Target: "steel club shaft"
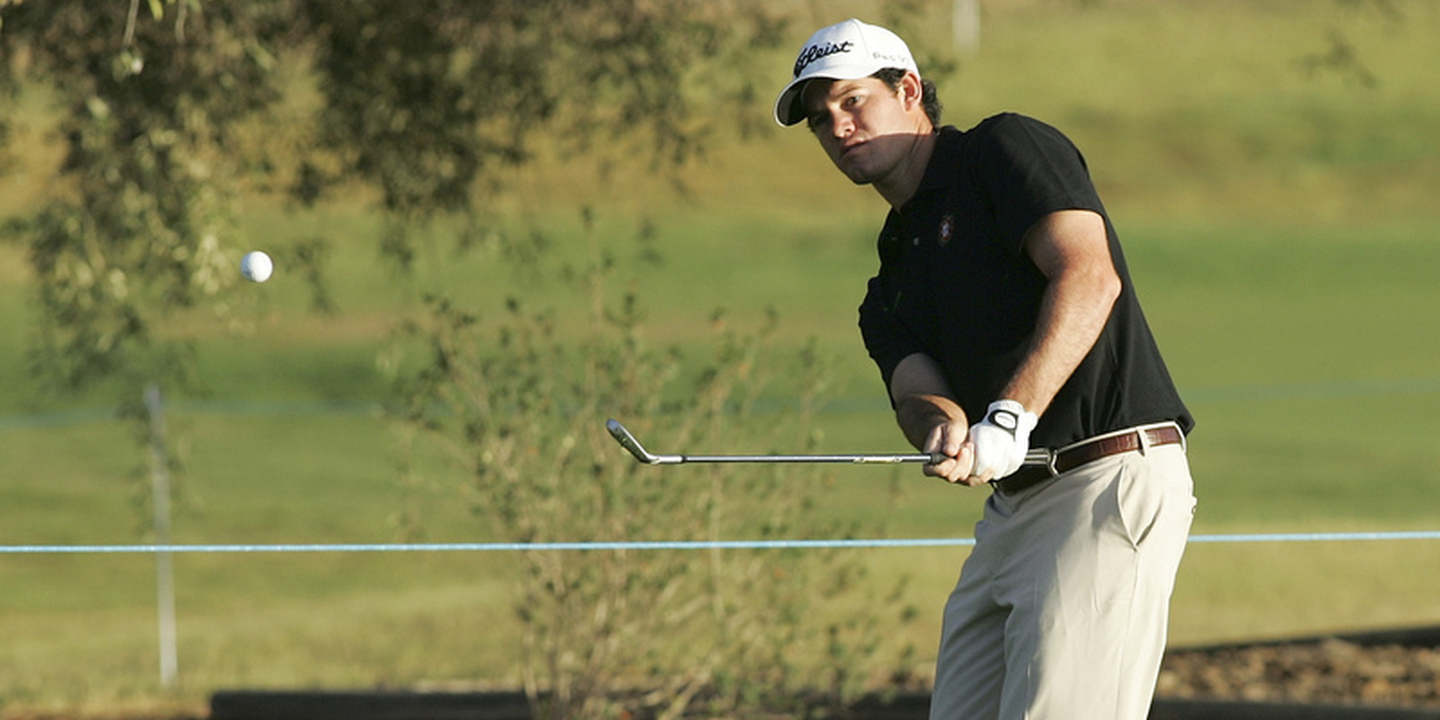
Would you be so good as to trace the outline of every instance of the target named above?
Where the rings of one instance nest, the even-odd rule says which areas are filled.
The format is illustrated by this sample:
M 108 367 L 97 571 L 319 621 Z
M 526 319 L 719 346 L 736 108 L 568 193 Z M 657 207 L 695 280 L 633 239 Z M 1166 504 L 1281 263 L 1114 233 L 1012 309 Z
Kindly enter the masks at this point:
M 823 463 L 858 464 L 938 463 L 946 459 L 943 454 L 819 454 L 793 455 L 661 455 L 650 452 L 617 420 L 611 419 L 606 422 L 607 429 L 620 445 L 632 454 L 639 462 L 650 465 L 659 465 L 697 463 Z M 1039 449 L 1028 454 L 1025 462 L 1027 466 L 1043 466 L 1049 463 L 1048 453 Z

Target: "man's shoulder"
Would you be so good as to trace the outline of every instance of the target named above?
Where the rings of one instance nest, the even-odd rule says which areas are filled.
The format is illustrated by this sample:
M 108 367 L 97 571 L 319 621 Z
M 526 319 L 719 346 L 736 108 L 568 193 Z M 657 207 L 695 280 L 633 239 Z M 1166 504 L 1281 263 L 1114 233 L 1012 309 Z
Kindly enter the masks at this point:
M 1031 116 L 1016 112 L 1007 111 L 994 114 L 981 120 L 968 130 L 958 131 L 967 136 L 979 137 L 1021 131 L 1038 131 L 1059 133 L 1058 129 L 1047 123 Z
M 1013 112 L 1001 112 L 982 119 L 966 130 L 953 125 L 944 126 L 939 130 L 940 147 L 949 153 L 964 156 L 989 153 L 986 149 L 1009 143 L 1010 139 L 1018 135 L 1028 134 L 1024 128 L 1045 125 L 1028 116 Z
M 1030 116 L 1014 112 L 1002 112 L 985 118 L 967 131 L 956 131 L 959 136 L 956 145 L 963 148 L 962 152 L 993 161 L 1003 158 L 1015 159 L 1043 156 L 1056 157 L 1073 153 L 1078 155 L 1078 149 L 1067 135 L 1052 125 Z

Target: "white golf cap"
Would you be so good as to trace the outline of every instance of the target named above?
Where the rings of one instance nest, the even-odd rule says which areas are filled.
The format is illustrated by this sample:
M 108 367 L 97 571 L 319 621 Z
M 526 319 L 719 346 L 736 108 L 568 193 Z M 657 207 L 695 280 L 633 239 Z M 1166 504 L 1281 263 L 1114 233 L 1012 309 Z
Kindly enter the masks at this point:
M 794 64 L 793 79 L 781 92 L 775 104 L 775 118 L 781 126 L 791 126 L 804 119 L 805 113 L 798 103 L 806 82 L 812 79 L 852 80 L 867 77 L 882 69 L 889 68 L 905 69 L 919 74 L 918 67 L 906 43 L 890 30 L 851 19 L 816 31 L 804 45 Z

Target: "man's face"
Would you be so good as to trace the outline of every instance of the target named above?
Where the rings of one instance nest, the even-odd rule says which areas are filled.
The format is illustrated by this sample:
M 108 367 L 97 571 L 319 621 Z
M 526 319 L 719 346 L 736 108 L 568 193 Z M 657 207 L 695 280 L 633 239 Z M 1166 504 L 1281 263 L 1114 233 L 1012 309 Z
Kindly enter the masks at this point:
M 856 80 L 813 80 L 806 85 L 802 98 L 808 125 L 830 158 L 841 172 L 857 184 L 881 183 L 897 171 L 916 135 L 928 132 L 928 122 L 918 102 L 906 103 L 909 76 L 898 93 L 880 79 L 869 77 Z

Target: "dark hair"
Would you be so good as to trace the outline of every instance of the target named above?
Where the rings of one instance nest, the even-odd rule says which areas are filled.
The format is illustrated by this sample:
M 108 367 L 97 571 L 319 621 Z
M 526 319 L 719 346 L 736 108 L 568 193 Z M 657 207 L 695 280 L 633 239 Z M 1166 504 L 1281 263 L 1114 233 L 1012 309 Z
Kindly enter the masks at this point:
M 922 78 L 921 83 L 923 108 L 932 125 L 939 129 L 943 106 L 938 97 L 938 92 L 934 82 Z M 879 79 L 894 91 L 899 91 L 901 81 L 908 71 L 900 68 L 885 68 L 874 73 L 872 77 Z

